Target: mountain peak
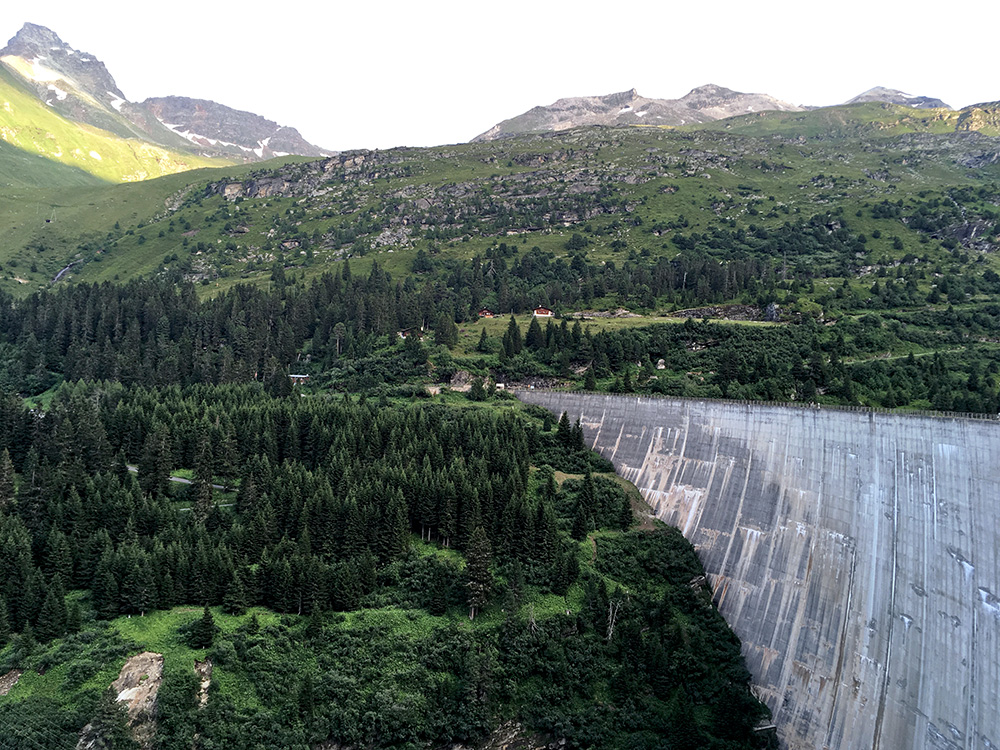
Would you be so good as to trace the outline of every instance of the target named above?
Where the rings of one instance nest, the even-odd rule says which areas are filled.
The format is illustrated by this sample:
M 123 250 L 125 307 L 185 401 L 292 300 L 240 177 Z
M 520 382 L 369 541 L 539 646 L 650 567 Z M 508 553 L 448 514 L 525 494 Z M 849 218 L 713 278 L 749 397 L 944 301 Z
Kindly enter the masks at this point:
M 62 48 L 67 46 L 56 33 L 46 27 L 31 23 L 25 23 L 19 31 L 8 42 L 8 48 L 16 46 L 49 48 L 54 47 Z
M 709 97 L 721 97 L 728 98 L 741 95 L 741 93 L 716 84 L 710 83 L 692 89 L 688 94 L 681 98 L 682 101 L 691 99 Z
M 937 98 L 909 94 L 899 90 L 880 86 L 876 86 L 849 100 L 844 104 L 853 104 L 869 102 L 885 102 L 902 106 L 921 109 L 930 108 L 941 108 L 952 109 L 949 105 Z
M 51 30 L 41 25 L 26 23 L 0 52 L 0 63 L 17 75 L 36 92 L 38 99 L 67 119 L 86 124 L 125 138 L 138 138 L 175 150 L 244 161 L 254 161 L 288 154 L 322 156 L 329 153 L 306 142 L 294 128 L 283 127 L 251 113 L 237 111 L 209 101 L 171 97 L 148 100 L 140 104 L 128 101 L 103 63 L 93 55 L 74 49 Z
M 61 110 L 63 114 L 70 114 L 70 107 L 64 94 L 55 92 L 69 92 L 74 98 L 81 93 L 95 97 L 104 104 L 114 101 L 125 101 L 124 96 L 104 64 L 93 55 L 76 50 L 66 43 L 54 32 L 46 27 L 26 22 L 15 36 L 10 39 L 6 47 L 0 51 L 0 59 L 34 85 L 44 100 Z M 54 93 L 51 97 L 44 93 L 46 89 Z M 78 101 L 75 108 L 82 106 Z

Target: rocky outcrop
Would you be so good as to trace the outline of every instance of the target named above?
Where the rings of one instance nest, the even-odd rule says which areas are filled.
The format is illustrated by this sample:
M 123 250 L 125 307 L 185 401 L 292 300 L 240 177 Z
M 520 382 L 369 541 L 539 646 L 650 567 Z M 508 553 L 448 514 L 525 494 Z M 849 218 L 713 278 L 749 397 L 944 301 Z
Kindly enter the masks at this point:
M 199 681 L 198 702 L 199 708 L 203 708 L 207 705 L 213 669 L 213 664 L 211 660 L 207 658 L 204 660 L 194 660 L 194 669 L 198 677 Z
M 980 132 L 990 135 L 1000 135 L 1000 102 L 993 102 L 973 105 L 960 111 L 958 123 L 956 129 L 960 131 L 973 131 Z
M 126 704 L 130 727 L 136 740 L 144 747 L 150 747 L 155 731 L 155 721 L 158 691 L 162 680 L 164 655 L 151 652 L 144 652 L 130 658 L 123 667 L 118 678 L 111 686 L 116 693 L 118 702 Z
M 129 727 L 134 738 L 144 750 L 152 748 L 155 735 L 156 723 L 157 698 L 163 675 L 163 655 L 151 652 L 144 652 L 130 658 L 123 667 L 118 678 L 110 685 L 118 702 L 124 704 L 127 710 Z M 100 739 L 95 734 L 92 725 L 88 724 L 83 728 L 76 750 L 90 750 L 103 746 Z
M 13 669 L 7 673 L 0 677 L 0 696 L 4 696 L 8 694 L 12 688 L 16 685 L 23 673 L 23 670 Z

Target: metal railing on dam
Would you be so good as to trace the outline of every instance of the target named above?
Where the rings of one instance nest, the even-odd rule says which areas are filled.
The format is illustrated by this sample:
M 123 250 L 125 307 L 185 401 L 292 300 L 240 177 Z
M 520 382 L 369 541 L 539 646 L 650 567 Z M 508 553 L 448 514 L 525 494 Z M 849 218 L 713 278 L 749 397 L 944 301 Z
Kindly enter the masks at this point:
M 760 695 L 772 710 L 782 743 L 789 748 L 1000 748 L 1000 423 L 963 414 L 932 417 L 849 409 L 787 407 L 763 404 L 532 390 L 515 392 L 519 399 L 580 420 L 588 443 L 612 461 L 619 474 L 636 484 L 658 517 L 680 528 L 697 549 L 711 581 L 718 607 L 744 643 L 744 654 Z

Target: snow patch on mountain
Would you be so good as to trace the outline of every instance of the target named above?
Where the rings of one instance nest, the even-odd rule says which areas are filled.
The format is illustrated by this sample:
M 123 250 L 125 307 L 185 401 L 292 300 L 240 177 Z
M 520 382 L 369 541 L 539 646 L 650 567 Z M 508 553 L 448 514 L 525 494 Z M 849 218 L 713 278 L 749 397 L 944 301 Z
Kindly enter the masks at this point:
M 167 123 L 161 120 L 160 122 L 167 128 L 176 134 L 197 145 L 201 146 L 210 145 L 237 148 L 247 153 L 257 153 L 258 150 L 262 151 L 262 149 L 255 149 L 245 146 L 199 134 L 186 129 L 182 129 L 183 125 Z
M 26 78 L 41 83 L 65 79 L 64 75 L 41 64 L 45 57 L 37 57 L 29 60 L 15 55 L 2 56 L 0 60 L 5 63 Z

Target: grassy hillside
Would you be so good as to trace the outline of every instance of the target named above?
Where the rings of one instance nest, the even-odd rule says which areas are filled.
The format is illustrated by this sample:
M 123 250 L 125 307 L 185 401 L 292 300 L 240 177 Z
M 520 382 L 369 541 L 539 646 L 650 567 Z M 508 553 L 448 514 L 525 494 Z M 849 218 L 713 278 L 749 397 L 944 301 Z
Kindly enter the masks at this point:
M 102 180 L 79 168 L 46 159 L 40 155 L 27 152 L 0 140 L 0 192 L 5 192 L 12 188 L 65 186 L 93 186 L 107 184 Z
M 860 135 L 858 127 L 877 128 L 869 115 L 883 112 L 881 104 L 844 108 L 859 115 L 843 121 L 844 136 L 799 142 L 799 133 L 830 132 L 830 123 L 799 123 L 816 113 L 784 113 L 774 118 L 732 120 L 733 128 L 776 126 L 767 139 L 724 132 L 592 129 L 488 143 L 355 154 L 362 163 L 294 165 L 236 184 L 228 197 L 200 185 L 177 210 L 115 241 L 112 251 L 127 259 L 126 273 L 148 274 L 170 267 L 222 290 L 237 280 L 266 280 L 274 262 L 314 277 L 348 256 L 364 267 L 372 255 L 393 274 L 406 273 L 419 251 L 444 260 L 482 256 L 503 241 L 523 251 L 535 246 L 566 259 L 576 252 L 567 245 L 573 234 L 582 235 L 588 260 L 621 264 L 635 254 L 652 258 L 679 254 L 672 238 L 724 227 L 732 231 L 793 225 L 821 213 L 832 213 L 866 239 L 864 266 L 908 255 L 939 257 L 937 247 L 894 215 L 875 218 L 870 207 L 885 200 L 913 205 L 960 185 L 993 185 L 999 171 L 984 155 L 995 141 L 978 134 L 933 135 L 933 115 L 927 115 L 925 132 L 873 139 Z M 102 280 L 122 272 L 108 266 L 80 268 L 80 278 Z M 265 179 L 280 183 L 267 197 L 244 197 Z M 788 138 L 777 132 L 787 124 Z
M 102 248 L 111 247 L 119 237 L 130 236 L 140 227 L 168 213 L 190 187 L 192 180 L 206 179 L 213 171 L 199 170 L 126 185 L 111 185 L 78 169 L 52 162 L 0 144 L 0 170 L 9 171 L 18 180 L 0 192 L 0 222 L 5 228 L 5 241 L 0 250 L 0 289 L 20 295 L 49 287 L 61 269 L 84 259 L 100 270 L 103 257 Z M 150 270 L 149 258 L 138 252 L 141 261 L 135 264 L 123 253 L 118 258 L 119 264 L 106 276 L 125 279 Z M 76 265 L 61 278 L 72 278 Z M 248 168 L 232 168 L 233 175 Z
M 865 135 L 896 135 L 916 132 L 941 134 L 955 132 L 962 113 L 945 109 L 918 109 L 882 102 L 866 102 L 801 112 L 766 111 L 712 122 L 691 127 L 708 130 L 721 130 L 749 135 L 769 135 L 776 134 L 831 138 Z

